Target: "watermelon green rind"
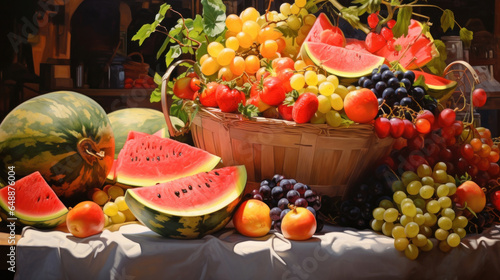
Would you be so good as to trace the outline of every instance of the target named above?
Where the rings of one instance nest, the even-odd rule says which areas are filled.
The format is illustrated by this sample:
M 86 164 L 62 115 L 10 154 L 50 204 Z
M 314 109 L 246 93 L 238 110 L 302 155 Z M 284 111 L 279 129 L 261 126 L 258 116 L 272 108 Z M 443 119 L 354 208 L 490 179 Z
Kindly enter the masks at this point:
M 224 188 L 230 188 L 228 195 L 224 196 L 220 199 L 215 199 L 210 207 L 202 208 L 194 206 L 176 210 L 166 210 L 166 207 L 161 207 L 153 204 L 140 196 L 141 188 L 135 189 L 128 189 L 125 195 L 125 200 L 129 208 L 136 217 L 141 222 L 153 231 L 163 236 L 172 238 L 187 239 L 199 238 L 216 232 L 223 228 L 230 220 L 238 204 L 241 200 L 245 187 L 247 179 L 246 170 L 244 166 L 235 166 L 231 167 L 226 167 L 209 172 L 231 172 L 224 184 L 219 185 Z M 171 188 L 176 184 L 180 182 L 186 182 L 190 180 L 203 175 L 202 173 L 156 186 L 150 187 L 142 190 L 154 192 L 154 188 Z M 216 189 L 211 193 L 215 195 L 219 193 Z
M 386 58 L 366 53 L 316 42 L 304 42 L 301 48 L 301 57 L 307 62 L 312 63 L 322 68 L 329 73 L 337 76 L 340 78 L 357 78 L 371 74 L 372 70 L 384 64 Z
M 102 185 L 108 172 L 111 167 L 114 153 L 114 136 L 106 114 L 102 107 L 92 99 L 79 93 L 67 91 L 59 91 L 38 96 L 22 103 L 9 113 L 0 125 L 0 176 L 6 177 L 9 167 L 13 166 L 16 170 L 16 176 L 23 177 L 37 171 L 41 173 L 48 183 L 63 200 L 86 194 L 87 189 Z M 90 165 L 86 160 L 89 155 L 78 152 L 78 145 L 84 138 L 94 143 L 98 150 L 104 152 L 104 158 L 100 160 L 94 160 Z
M 126 108 L 109 113 L 108 115 L 113 131 L 115 138 L 115 158 L 117 158 L 120 151 L 123 147 L 130 131 L 136 131 L 151 134 L 163 129 L 164 132 L 163 137 L 169 137 L 167 126 L 164 114 L 158 110 L 147 108 Z M 184 127 L 184 122 L 175 116 L 169 116 L 174 127 Z

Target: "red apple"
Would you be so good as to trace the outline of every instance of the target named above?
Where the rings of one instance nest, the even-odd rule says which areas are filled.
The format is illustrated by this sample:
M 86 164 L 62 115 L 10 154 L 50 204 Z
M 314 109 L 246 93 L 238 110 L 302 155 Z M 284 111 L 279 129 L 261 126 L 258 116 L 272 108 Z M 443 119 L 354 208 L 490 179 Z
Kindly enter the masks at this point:
M 272 222 L 270 216 L 270 209 L 267 204 L 259 200 L 255 199 L 250 199 L 243 202 L 239 207 L 235 213 L 233 217 L 233 223 L 237 231 L 243 235 L 250 237 L 260 237 L 266 235 L 270 231 Z
M 78 204 L 68 212 L 66 219 L 67 227 L 70 233 L 76 237 L 83 238 L 100 233 L 101 233 L 104 227 L 105 223 L 105 217 L 103 212 L 100 206 L 96 203 L 92 201 L 83 201 Z
M 282 220 L 281 225 L 281 229 L 283 234 L 285 238 L 292 240 L 306 240 L 311 238 L 315 232 L 317 227 L 316 220 L 313 213 L 306 208 L 302 207 L 295 207 L 285 215 Z
M 461 207 L 466 206 L 476 213 L 480 212 L 485 208 L 486 202 L 486 196 L 483 190 L 475 182 L 471 181 L 466 181 L 460 185 L 457 189 L 455 195 L 454 193 L 453 199 L 455 203 L 460 204 Z

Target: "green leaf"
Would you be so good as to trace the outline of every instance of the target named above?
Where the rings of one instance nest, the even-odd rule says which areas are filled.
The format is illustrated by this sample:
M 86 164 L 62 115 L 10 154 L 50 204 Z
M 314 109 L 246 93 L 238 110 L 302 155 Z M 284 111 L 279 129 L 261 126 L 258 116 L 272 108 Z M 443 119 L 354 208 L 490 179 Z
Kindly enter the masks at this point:
M 165 60 L 167 68 L 172 62 L 174 60 L 179 57 L 182 53 L 182 51 L 180 45 L 176 45 L 172 46 L 166 55 Z
M 417 79 L 413 84 L 414 87 L 418 86 L 423 87 L 427 92 L 428 88 L 428 87 L 426 83 L 425 82 L 425 77 L 422 75 L 417 78 Z
M 349 6 L 351 7 L 341 9 L 340 12 L 343 18 L 352 26 L 359 29 L 359 25 L 361 24 L 358 15 L 358 11 L 357 6 Z
M 238 106 L 238 112 L 239 112 L 244 116 L 248 118 L 257 117 L 260 111 L 259 110 L 256 106 L 251 104 L 245 105 L 242 104 L 244 103 L 239 103 Z
M 212 37 L 216 37 L 225 31 L 226 8 L 224 4 L 221 0 L 201 0 L 203 7 L 203 19 L 204 31 L 208 36 Z
M 160 102 L 161 100 L 161 91 L 159 87 L 155 89 L 154 90 L 151 94 L 150 97 L 150 102 L 152 103 L 156 102 Z
M 183 108 L 183 99 L 180 99 L 175 96 L 173 96 L 172 99 L 172 104 L 170 108 L 170 114 L 171 116 L 175 116 L 182 120 L 185 123 L 187 123 L 189 119 L 189 117 L 187 113 Z
M 155 73 L 154 77 L 154 81 L 157 85 L 161 85 L 162 81 L 162 76 L 160 74 L 156 73 Z
M 454 13 L 451 10 L 447 9 L 445 10 L 444 10 L 442 15 L 440 19 L 442 31 L 445 32 L 449 29 L 453 30 L 455 23 Z
M 203 31 L 203 17 L 202 19 L 201 15 L 197 14 L 194 20 L 193 21 L 193 31 L 195 31 L 199 33 L 202 33 Z
M 472 40 L 473 40 L 473 32 L 468 30 L 464 27 L 460 29 L 460 38 L 464 44 L 464 48 L 469 48 Z
M 292 29 L 287 25 L 283 25 L 279 26 L 276 26 L 273 28 L 283 34 L 284 37 L 290 37 L 294 38 L 298 36 L 298 30 L 294 30 Z
M 304 8 L 310 13 L 313 14 L 317 13 L 319 10 L 319 9 L 315 2 L 313 1 L 307 1 L 307 2 Z
M 408 26 L 409 28 L 412 12 L 412 7 L 410 6 L 404 6 L 398 9 L 400 10 L 398 11 L 396 23 L 392 30 L 395 38 L 397 38 L 403 35 L 408 35 Z
M 401 1 L 399 0 L 391 0 L 391 1 L 390 5 L 394 7 L 395 6 L 399 6 L 401 5 Z
M 440 76 L 442 76 L 443 73 L 446 66 L 447 53 L 446 49 L 446 45 L 440 40 L 436 39 L 435 41 L 434 39 L 434 44 L 439 54 L 438 56 L 433 58 L 426 66 L 433 74 Z
M 161 5 L 158 13 L 156 14 L 155 19 L 157 21 L 161 22 L 165 17 L 166 12 L 171 8 L 171 7 L 172 6 L 165 3 Z
M 143 45 L 142 44 L 146 38 L 147 39 L 151 34 L 151 24 L 144 24 L 131 39 L 132 41 L 136 41 L 139 40 L 139 45 Z
M 169 44 L 169 40 L 165 39 L 158 51 L 156 57 L 157 61 L 159 59 L 165 50 L 168 44 Z

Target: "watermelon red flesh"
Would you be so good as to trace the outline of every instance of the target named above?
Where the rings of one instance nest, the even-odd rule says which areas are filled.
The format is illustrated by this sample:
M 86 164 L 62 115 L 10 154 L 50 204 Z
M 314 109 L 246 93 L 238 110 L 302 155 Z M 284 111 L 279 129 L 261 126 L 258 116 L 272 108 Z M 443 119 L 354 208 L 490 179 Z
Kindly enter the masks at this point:
M 384 63 L 385 59 L 381 57 L 367 53 L 359 52 L 345 48 L 333 46 L 327 44 L 312 42 L 304 42 L 302 46 L 303 50 L 301 53 L 303 58 L 311 61 L 316 65 L 320 66 L 328 72 L 343 78 L 355 78 L 369 75 L 373 69 L 378 67 Z
M 211 154 L 198 148 L 167 138 L 161 138 L 157 136 L 132 131 L 119 155 L 115 173 L 117 182 L 122 185 L 135 186 L 149 186 L 202 172 L 209 171 L 213 169 L 220 161 L 220 157 Z
M 424 76 L 425 82 L 428 87 L 427 93 L 431 96 L 437 99 L 446 98 L 448 94 L 453 93 L 457 85 L 456 81 L 449 80 L 443 77 L 428 73 L 416 70 L 413 70 L 415 77 L 416 81 L 420 76 Z
M 21 220 L 28 222 L 45 222 L 65 216 L 68 210 L 64 204 L 60 200 L 50 186 L 46 182 L 42 175 L 37 171 L 15 182 L 14 186 L 6 187 L 0 189 L 0 205 L 6 212 L 10 212 L 9 198 L 13 192 L 15 195 L 14 205 L 15 209 L 15 216 Z
M 328 29 L 332 29 L 336 28 L 330 21 L 326 15 L 327 14 L 321 13 L 320 13 L 318 17 L 316 19 L 314 23 L 304 41 L 305 42 L 320 42 L 321 33 L 325 30 Z

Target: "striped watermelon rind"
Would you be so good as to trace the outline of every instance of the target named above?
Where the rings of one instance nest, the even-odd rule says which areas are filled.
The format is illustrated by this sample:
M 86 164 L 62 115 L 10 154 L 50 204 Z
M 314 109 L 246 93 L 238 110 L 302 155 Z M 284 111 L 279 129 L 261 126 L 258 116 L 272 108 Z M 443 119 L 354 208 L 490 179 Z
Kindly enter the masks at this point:
M 24 177 L 36 171 L 40 172 L 47 182 L 61 199 L 69 204 L 84 199 L 88 189 L 102 186 L 112 165 L 114 152 L 114 136 L 106 112 L 98 103 L 86 96 L 75 92 L 67 91 L 58 91 L 38 96 L 28 100 L 19 105 L 9 113 L 0 125 L 0 177 L 6 177 L 9 167 L 15 167 L 17 177 Z M 102 153 L 102 158 L 88 154 L 87 150 L 94 153 Z
M 158 185 L 145 188 L 128 189 L 125 195 L 125 200 L 129 208 L 138 220 L 153 231 L 165 237 L 181 239 L 189 239 L 200 238 L 206 235 L 215 233 L 225 227 L 232 217 L 243 195 L 247 179 L 246 168 L 242 165 L 221 168 L 168 182 Z M 173 201 L 165 198 L 163 206 L 155 202 L 159 189 L 173 192 L 181 186 L 194 186 L 192 191 L 196 190 L 198 184 L 201 185 L 208 177 L 212 182 L 211 198 L 207 198 L 208 204 L 204 206 L 192 204 L 193 200 L 185 199 L 176 206 L 166 204 Z M 204 199 L 203 194 L 193 195 L 200 200 Z M 216 176 L 215 171 L 225 176 Z M 181 193 L 179 199 L 183 198 Z

